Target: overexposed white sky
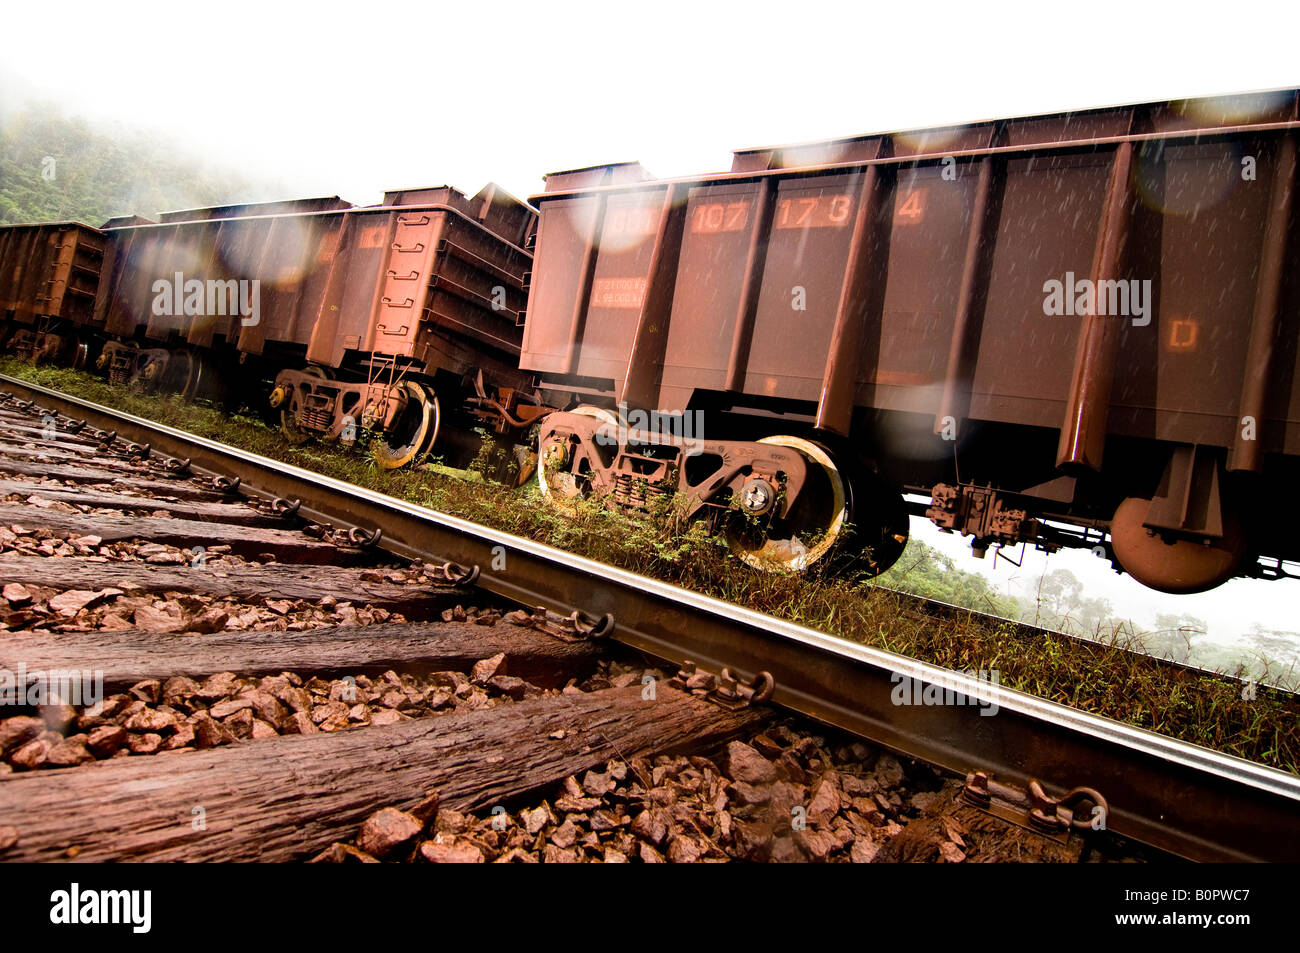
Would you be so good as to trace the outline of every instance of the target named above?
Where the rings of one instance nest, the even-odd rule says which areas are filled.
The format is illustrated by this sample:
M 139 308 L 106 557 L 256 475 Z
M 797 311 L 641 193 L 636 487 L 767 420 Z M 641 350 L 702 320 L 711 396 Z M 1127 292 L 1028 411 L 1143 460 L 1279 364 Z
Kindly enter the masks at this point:
M 215 161 L 283 181 L 292 196 L 338 193 L 358 204 L 378 201 L 382 190 L 447 182 L 471 192 L 492 179 L 521 197 L 540 190 L 542 173 L 610 161 L 637 159 L 659 177 L 728 168 L 731 149 L 990 118 L 1300 84 L 1295 46 L 1300 9 L 1294 2 L 1241 4 L 1099 2 L 1077 5 L 847 2 L 575 2 L 247 2 L 61 2 L 6 4 L 0 94 L 40 96 L 88 117 L 150 128 Z
M 1117 574 L 1106 559 L 1100 558 L 1087 549 L 1069 549 L 1050 555 L 1030 549 L 1007 549 L 1007 555 L 1023 564 L 1019 567 L 1004 558 L 995 559 L 991 548 L 983 559 L 972 558 L 969 537 L 946 534 L 925 519 L 914 517 L 910 523 L 913 537 L 951 557 L 959 569 L 984 575 L 999 592 L 1034 599 L 1041 576 L 1059 569 L 1069 570 L 1081 581 L 1085 597 L 1104 597 L 1113 604 L 1113 617 L 1131 621 L 1139 631 L 1154 631 L 1157 614 L 1191 615 L 1205 622 L 1207 635 L 1218 644 L 1235 645 L 1256 622 L 1270 629 L 1300 633 L 1300 580 L 1234 579 L 1210 592 L 1188 595 L 1171 595 L 1150 590 L 1125 574 Z M 1296 656 L 1279 661 L 1296 663 L 1300 673 L 1300 636 L 1296 637 Z
M 1097 106 L 1300 86 L 1300 5 L 1293 1 L 1237 4 L 1094 2 L 1085 5 L 822 2 L 560 2 L 349 3 L 339 2 L 106 3 L 8 4 L 0 69 L 0 104 L 47 100 L 72 115 L 149 130 L 212 163 L 285 184 L 285 197 L 336 194 L 356 203 L 376 203 L 385 189 L 449 183 L 471 193 L 492 179 L 522 198 L 541 190 L 543 173 L 610 161 L 639 160 L 656 176 L 684 175 L 729 168 L 731 149 Z M 1151 620 L 1157 612 L 1192 612 L 1226 636 L 1258 620 L 1271 627 L 1299 630 L 1300 583 L 1235 582 L 1203 596 L 1169 597 L 1151 593 L 1087 553 L 1060 555 L 1049 567 L 1069 568 L 1124 613 Z M 999 570 L 964 556 L 961 566 L 991 573 L 1000 584 L 1041 572 L 1041 561 Z M 927 536 L 927 542 L 961 554 L 965 542 Z

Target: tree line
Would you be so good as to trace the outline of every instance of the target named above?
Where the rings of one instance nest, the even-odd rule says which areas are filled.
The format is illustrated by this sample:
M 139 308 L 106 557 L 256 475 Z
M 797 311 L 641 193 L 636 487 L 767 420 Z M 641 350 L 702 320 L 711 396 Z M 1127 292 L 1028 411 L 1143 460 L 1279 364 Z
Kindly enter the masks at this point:
M 136 130 L 95 126 L 81 118 L 65 116 L 49 105 L 30 105 L 0 118 L 0 224 L 11 224 L 74 220 L 97 227 L 113 216 L 138 214 L 150 219 L 161 211 L 279 198 L 268 185 L 229 171 L 213 169 L 174 146 Z

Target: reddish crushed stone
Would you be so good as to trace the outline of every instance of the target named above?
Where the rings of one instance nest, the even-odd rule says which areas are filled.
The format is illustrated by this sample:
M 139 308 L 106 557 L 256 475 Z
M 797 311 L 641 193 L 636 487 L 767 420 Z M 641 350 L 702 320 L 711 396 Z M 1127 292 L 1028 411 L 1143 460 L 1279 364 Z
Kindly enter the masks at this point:
M 1066 849 L 959 805 L 960 783 L 923 764 L 875 750 L 860 742 L 834 744 L 784 723 L 745 742 L 735 741 L 715 758 L 683 755 L 608 761 L 602 769 L 567 778 L 548 797 L 506 810 L 504 806 L 474 813 L 438 808 L 436 791 L 409 812 L 386 807 L 366 820 L 351 843 L 335 843 L 312 859 L 316 862 L 369 862 L 500 863 L 801 861 L 866 863 L 902 860 L 944 862 L 1005 859 L 1011 843 L 1025 860 L 1077 861 L 1079 848 Z

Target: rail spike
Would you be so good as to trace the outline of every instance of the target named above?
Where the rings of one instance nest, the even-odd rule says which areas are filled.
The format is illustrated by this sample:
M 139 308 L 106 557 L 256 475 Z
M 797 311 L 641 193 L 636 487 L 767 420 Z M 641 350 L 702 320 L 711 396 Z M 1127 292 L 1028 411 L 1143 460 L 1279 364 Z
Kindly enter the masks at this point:
M 1110 812 L 1107 799 L 1092 787 L 1077 786 L 1058 798 L 1049 795 L 1038 780 L 1030 778 L 1025 788 L 995 781 L 983 770 L 968 775 L 959 799 L 963 804 L 980 810 L 1061 843 L 1066 842 L 1072 832 L 1082 834 L 1105 829 Z
M 285 518 L 289 518 L 297 516 L 302 504 L 301 499 L 294 499 L 292 502 L 282 498 L 276 498 L 271 505 L 272 510 L 278 515 Z
M 383 529 L 378 527 L 368 532 L 357 527 L 353 527 L 347 531 L 346 538 L 349 544 L 363 548 L 377 546 L 383 535 Z
M 480 575 L 481 570 L 478 564 L 468 567 L 449 561 L 436 570 L 450 583 L 459 586 L 468 586 L 476 582 Z
M 729 710 L 736 710 L 766 701 L 771 698 L 775 688 L 775 680 L 769 671 L 761 671 L 746 683 L 732 674 L 729 668 L 723 667 L 718 675 L 699 670 L 695 662 L 686 660 L 677 675 L 667 681 L 669 686 L 681 691 L 696 695 L 712 703 Z
M 383 537 L 382 527 L 367 531 L 355 526 L 345 530 L 324 522 L 309 522 L 299 528 L 304 533 L 340 547 L 365 548 L 377 546 Z M 296 513 L 298 509 L 296 505 L 284 503 L 288 508 L 288 514 Z M 276 510 L 276 504 L 272 504 L 272 509 Z
M 612 633 L 615 627 L 614 615 L 607 613 L 597 619 L 592 619 L 576 610 L 566 616 L 550 611 L 544 606 L 539 606 L 530 611 L 523 609 L 512 611 L 505 616 L 506 621 L 541 631 L 567 642 L 578 642 L 602 638 Z

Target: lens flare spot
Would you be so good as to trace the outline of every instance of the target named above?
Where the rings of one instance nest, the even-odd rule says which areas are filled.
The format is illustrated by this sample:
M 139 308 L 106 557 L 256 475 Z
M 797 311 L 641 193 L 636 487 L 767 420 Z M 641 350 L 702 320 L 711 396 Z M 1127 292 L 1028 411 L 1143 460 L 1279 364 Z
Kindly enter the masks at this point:
M 1194 216 L 1210 209 L 1224 201 L 1242 182 L 1241 148 L 1235 143 L 1221 143 L 1214 145 L 1174 146 L 1161 149 L 1142 150 L 1134 166 L 1134 185 L 1137 195 L 1146 206 L 1165 215 Z
M 965 127 L 957 126 L 922 130 L 899 134 L 893 137 L 900 154 L 941 154 L 951 149 L 960 139 Z
M 1178 114 L 1207 125 L 1229 125 L 1260 121 L 1275 115 L 1279 118 L 1285 118 L 1284 114 L 1291 101 L 1292 93 L 1288 91 L 1273 91 L 1231 96 L 1211 97 L 1200 99 L 1179 101 L 1171 105 Z

